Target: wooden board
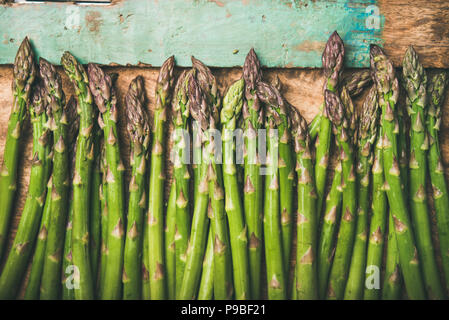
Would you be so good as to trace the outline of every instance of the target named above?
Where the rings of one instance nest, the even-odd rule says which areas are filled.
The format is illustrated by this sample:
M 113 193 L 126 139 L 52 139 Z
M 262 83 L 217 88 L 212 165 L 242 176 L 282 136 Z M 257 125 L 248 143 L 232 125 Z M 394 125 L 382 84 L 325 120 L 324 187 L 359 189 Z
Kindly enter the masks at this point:
M 57 64 L 63 51 L 70 50 L 85 63 L 91 61 L 107 64 L 134 65 L 145 64 L 159 66 L 168 55 L 175 54 L 179 66 L 190 66 L 189 56 L 193 54 L 211 66 L 230 67 L 241 65 L 250 47 L 255 47 L 263 64 L 269 67 L 321 67 L 320 58 L 326 39 L 333 30 L 339 31 L 348 47 L 347 65 L 353 67 L 368 67 L 368 47 L 370 43 L 382 44 L 388 49 L 395 64 L 399 65 L 406 47 L 411 43 L 422 52 L 422 62 L 426 67 L 449 68 L 449 6 L 445 0 L 428 1 L 424 0 L 354 0 L 322 1 L 303 0 L 172 0 L 168 1 L 150 0 L 113 0 L 110 6 L 83 6 L 67 3 L 25 4 L 0 5 L 0 64 L 12 63 L 18 46 L 24 36 L 29 35 L 38 53 Z
M 80 5 L 69 3 L 16 4 L 0 7 L 0 64 L 12 63 L 18 46 L 23 38 L 28 35 L 32 41 L 37 52 L 53 63 L 59 63 L 62 52 L 68 49 L 84 63 L 93 62 L 108 64 L 132 65 L 147 64 L 159 67 L 169 55 L 174 54 L 179 66 L 190 66 L 190 55 L 194 55 L 210 66 L 229 67 L 242 65 L 246 54 L 252 46 L 256 49 L 263 64 L 269 67 L 320 67 L 322 50 L 329 35 L 337 29 L 347 45 L 347 66 L 358 67 L 368 66 L 369 60 L 368 52 L 370 43 L 382 44 L 383 13 L 379 11 L 375 0 L 302 1 L 290 0 L 174 0 L 167 1 L 151 0 L 114 0 L 111 5 Z

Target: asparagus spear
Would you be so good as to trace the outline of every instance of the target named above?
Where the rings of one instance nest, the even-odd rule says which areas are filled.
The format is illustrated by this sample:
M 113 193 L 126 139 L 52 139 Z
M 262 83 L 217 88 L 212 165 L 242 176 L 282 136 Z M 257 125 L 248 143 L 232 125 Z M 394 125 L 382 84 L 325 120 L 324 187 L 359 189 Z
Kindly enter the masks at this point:
M 68 135 L 68 127 L 72 122 L 71 116 L 75 111 L 66 109 L 74 104 L 65 105 L 65 96 L 62 90 L 62 81 L 54 66 L 42 58 L 40 60 L 40 73 L 46 87 L 47 94 L 47 98 L 49 102 L 49 127 L 53 134 L 53 167 L 51 195 L 50 224 L 48 231 L 48 239 L 45 251 L 45 256 L 41 284 L 41 299 L 58 299 L 60 292 L 61 260 L 62 259 L 63 243 L 65 232 L 64 227 L 67 219 L 69 183 L 70 176 L 69 165 L 69 157 L 70 143 Z
M 107 244 L 108 252 L 107 263 L 105 273 L 105 286 L 101 298 L 104 299 L 120 299 L 122 296 L 122 279 L 124 248 L 125 244 L 124 231 L 124 195 L 123 172 L 125 169 L 120 157 L 120 144 L 118 139 L 117 124 L 118 114 L 116 102 L 116 92 L 112 85 L 112 78 L 102 70 L 98 65 L 90 63 L 88 66 L 89 82 L 89 86 L 98 108 L 101 114 L 99 118 L 100 127 L 103 129 L 107 171 L 106 175 L 108 207 L 108 230 Z
M 268 297 L 270 300 L 281 299 L 286 299 L 287 295 L 286 280 L 286 268 L 282 248 L 282 237 L 280 233 L 280 225 L 281 221 L 280 212 L 279 180 L 278 157 L 278 145 L 281 134 L 285 129 L 285 127 L 276 132 L 279 126 L 283 126 L 281 115 L 285 115 L 287 111 L 287 106 L 275 88 L 260 81 L 257 86 L 257 93 L 262 102 L 266 105 L 266 127 L 268 131 L 267 136 L 267 167 L 268 173 L 265 179 L 264 227 L 266 267 L 267 271 Z
M 329 279 L 327 298 L 332 299 L 343 299 L 346 281 L 349 269 L 356 224 L 357 196 L 354 162 L 353 137 L 352 126 L 353 120 L 350 109 L 347 104 L 344 106 L 338 95 L 328 90 L 325 93 L 325 97 L 327 113 L 333 124 L 335 134 L 337 138 L 337 143 L 341 153 L 342 165 L 342 180 L 343 188 L 342 213 L 335 253 Z
M 326 198 L 325 205 L 325 210 L 323 213 L 323 218 L 318 245 L 317 255 L 318 273 L 318 294 L 319 298 L 324 299 L 326 296 L 329 272 L 331 268 L 334 252 L 337 229 L 337 223 L 340 219 L 342 196 L 342 173 L 341 152 L 339 152 L 332 182 L 331 188 Z
M 358 187 L 358 196 L 357 217 L 356 234 L 345 291 L 344 298 L 351 300 L 359 299 L 363 298 L 365 269 L 367 256 L 367 240 L 368 226 L 369 194 L 370 176 L 371 168 L 373 164 L 373 146 L 375 142 L 377 134 L 378 115 L 377 92 L 376 88 L 372 87 L 364 102 L 362 112 L 358 123 L 357 170 L 356 176 Z
M 198 300 L 212 300 L 214 293 L 215 281 L 214 277 L 215 273 L 214 266 L 214 238 L 212 233 L 212 229 L 210 229 L 207 244 L 206 251 L 203 263 L 203 267 L 202 272 L 200 284 L 198 292 Z M 209 206 L 209 211 L 213 210 Z
M 220 300 L 226 300 L 231 299 L 233 293 L 232 276 L 231 248 L 230 244 L 228 226 L 225 208 L 225 192 L 223 188 L 223 178 L 221 165 L 217 164 L 215 154 L 221 149 L 220 140 L 213 138 L 209 143 L 209 156 L 210 162 L 208 166 L 209 196 L 210 200 L 208 214 L 211 222 L 210 235 L 212 237 L 213 257 L 213 290 L 215 299 Z M 210 130 L 217 130 L 217 125 L 219 121 L 219 114 L 217 109 L 212 109 L 210 120 Z M 203 276 L 207 275 L 203 267 Z M 205 258 L 207 261 L 207 249 Z
M 100 144 L 102 143 L 103 135 L 103 131 L 98 124 L 94 124 L 93 134 L 94 136 L 94 158 L 93 162 L 92 175 L 90 203 L 89 235 L 90 252 L 93 283 L 96 284 L 98 279 L 99 262 L 101 253 L 101 211 L 100 188 L 102 181 L 100 160 Z
M 234 132 L 236 128 L 237 122 L 240 118 L 243 105 L 244 79 L 239 79 L 230 86 L 223 100 L 223 107 L 221 111 L 220 118 L 222 129 L 223 153 L 223 178 L 225 193 L 225 208 L 228 219 L 230 231 L 230 238 L 234 279 L 235 298 L 239 300 L 249 299 L 250 295 L 250 288 L 248 250 L 247 227 L 245 223 L 244 215 L 237 177 L 237 167 L 235 163 L 234 152 L 236 149 L 233 139 Z
M 91 172 L 94 148 L 93 143 L 92 130 L 94 122 L 94 117 L 93 100 L 89 87 L 88 78 L 83 66 L 68 52 L 64 52 L 60 62 L 69 78 L 73 83 L 78 100 L 78 112 L 80 116 L 80 123 L 77 147 L 75 170 L 73 182 L 73 227 L 72 232 L 73 244 L 72 255 L 73 263 L 80 272 L 76 272 L 76 280 L 79 284 L 79 289 L 75 290 L 75 295 L 76 299 L 93 299 L 93 287 L 89 248 L 89 203 L 91 187 Z
M 198 124 L 198 134 L 200 134 L 202 155 L 201 163 L 198 167 L 199 171 L 199 178 L 198 189 L 195 193 L 193 216 L 189 242 L 187 250 L 186 264 L 181 289 L 176 292 L 177 298 L 183 300 L 195 298 L 200 281 L 201 271 L 201 266 L 206 247 L 206 241 L 209 224 L 209 220 L 207 217 L 207 212 L 209 197 L 207 170 L 208 164 L 208 153 L 206 149 L 209 140 L 208 133 L 208 129 L 210 117 L 210 106 L 206 101 L 206 97 L 194 76 L 189 81 L 189 87 L 188 89 L 190 110 L 192 117 Z
M 371 75 L 369 70 L 365 70 L 358 72 L 354 73 L 347 77 L 342 81 L 344 85 L 342 86 L 346 87 L 351 97 L 355 97 L 359 95 L 366 87 L 372 83 Z M 318 113 L 311 122 L 308 127 L 310 136 L 312 141 L 314 141 L 318 134 L 320 126 L 321 119 L 322 117 L 322 113 Z M 321 109 L 324 107 L 322 105 Z
M 264 110 L 261 106 L 260 100 L 255 92 L 257 83 L 261 81 L 262 75 L 260 64 L 254 49 L 251 49 L 246 58 L 243 68 L 243 76 L 245 83 L 245 96 L 242 113 L 244 122 L 245 137 L 244 170 L 245 168 L 244 179 L 244 205 L 245 219 L 248 225 L 249 245 L 249 259 L 250 271 L 251 297 L 256 300 L 260 298 L 261 286 L 261 278 L 263 223 L 262 217 L 263 203 L 263 181 L 260 171 L 260 162 L 258 158 L 258 130 L 263 128 L 264 122 Z
M 34 60 L 34 54 L 27 36 L 22 42 L 19 48 L 14 62 L 12 87 L 13 95 L 13 103 L 9 120 L 3 159 L 0 167 L 1 171 L 0 176 L 0 261 L 3 258 L 5 247 L 8 237 L 8 231 L 12 213 L 15 194 L 16 190 L 17 170 L 19 163 L 20 140 L 22 132 L 23 124 L 27 114 L 27 106 L 29 103 L 30 91 L 36 75 L 36 68 Z
M 29 276 L 24 295 L 24 300 L 38 300 L 40 296 L 40 289 L 45 257 L 45 251 L 47 243 L 48 235 L 48 230 L 50 221 L 51 209 L 51 198 L 52 178 L 51 176 L 47 185 L 47 193 L 44 207 L 40 225 L 39 232 L 37 238 L 32 261 L 30 274 Z
M 148 226 L 147 226 L 149 249 L 151 253 L 149 257 L 149 267 L 150 291 L 151 299 L 155 300 L 166 299 L 166 294 L 164 255 L 164 249 L 163 240 L 164 236 L 163 197 L 165 174 L 163 154 L 164 150 L 165 123 L 167 119 L 167 107 L 170 103 L 172 95 L 172 89 L 174 81 L 173 71 L 174 65 L 174 57 L 172 56 L 165 61 L 160 70 L 156 86 L 156 102 L 153 127 L 153 137 L 151 157 L 148 220 Z
M 400 258 L 400 264 L 409 298 L 414 299 L 424 299 L 426 296 L 420 272 L 420 266 L 406 203 L 404 194 L 401 185 L 400 173 L 398 164 L 397 135 L 397 121 L 395 117 L 395 108 L 397 101 L 399 88 L 397 79 L 391 62 L 379 46 L 371 45 L 370 52 L 371 67 L 378 92 L 379 105 L 382 109 L 381 125 L 384 131 L 383 143 L 384 171 L 386 183 L 386 191 L 390 206 L 393 216 L 394 226 Z
M 73 207 L 73 201 L 70 201 L 68 213 L 68 219 L 65 231 L 64 249 L 63 253 L 62 270 L 62 277 L 61 281 L 62 289 L 62 300 L 74 300 L 74 290 L 67 285 L 68 279 L 69 281 L 69 276 L 67 276 L 70 272 L 70 268 L 73 264 L 72 257 L 72 229 Z
M 187 249 L 191 222 L 190 211 L 190 193 L 189 188 L 190 178 L 190 174 L 187 160 L 190 152 L 188 135 L 186 136 L 188 128 L 188 119 L 190 113 L 188 99 L 188 81 L 192 76 L 192 72 L 184 71 L 179 77 L 176 85 L 172 107 L 173 116 L 172 117 L 174 127 L 173 131 L 174 165 L 173 172 L 176 183 L 176 217 L 175 246 L 175 257 L 176 287 L 176 291 L 180 290 L 185 267 Z
M 74 177 L 76 154 L 76 141 L 79 129 L 79 118 L 77 114 L 77 99 L 72 95 L 67 103 L 66 110 L 71 112 L 69 119 L 70 126 L 68 132 L 68 140 L 70 141 L 69 158 L 70 164 L 69 168 L 70 172 L 69 195 L 69 200 L 68 217 L 66 225 L 65 234 L 63 255 L 62 264 L 62 275 L 61 279 L 62 289 L 62 300 L 74 300 L 74 290 L 67 285 L 67 280 L 69 280 L 70 274 L 70 268 L 73 264 L 72 259 L 72 229 L 73 207 L 73 187 L 72 182 Z
M 127 222 L 127 230 L 125 243 L 123 281 L 124 299 L 140 299 L 141 295 L 141 274 L 143 234 L 143 221 L 146 204 L 145 179 L 146 175 L 150 137 L 149 119 L 144 106 L 145 99 L 143 77 L 137 76 L 130 84 L 125 100 L 127 115 L 127 127 L 131 143 L 131 157 L 132 175 L 129 187 L 129 196 Z
M 425 71 L 419 60 L 417 53 L 410 45 L 405 54 L 403 62 L 403 78 L 405 85 L 407 109 L 411 119 L 409 172 L 410 176 L 410 182 L 409 189 L 411 201 L 411 213 L 418 252 L 422 266 L 424 284 L 427 288 L 428 298 L 433 299 L 444 299 L 444 294 L 439 277 L 432 241 L 426 190 L 427 178 L 427 151 L 429 147 L 429 142 L 425 124 L 427 109 L 427 76 Z
M 100 143 L 99 150 L 100 148 L 100 169 L 102 173 L 102 183 L 100 187 L 100 194 L 101 216 L 101 252 L 100 263 L 99 278 L 97 284 L 98 297 L 102 297 L 104 293 L 106 277 L 106 273 L 107 259 L 109 253 L 108 246 L 108 212 L 107 189 L 107 170 L 106 155 L 104 141 L 104 136 Z
M 298 195 L 297 234 L 296 277 L 296 298 L 301 300 L 306 299 L 318 299 L 317 267 L 316 262 L 317 232 L 318 222 L 316 208 L 316 193 L 314 183 L 313 159 L 311 149 L 311 144 L 306 121 L 294 107 L 290 107 L 290 115 L 292 123 L 292 131 L 296 155 L 296 163 Z
M 324 194 L 329 156 L 331 137 L 331 121 L 329 120 L 327 111 L 323 108 L 320 124 L 319 136 L 316 142 L 316 155 L 315 178 L 318 198 L 317 203 L 317 211 L 320 215 L 324 199 Z M 324 84 L 324 89 L 327 90 L 336 91 L 339 84 L 340 76 L 343 69 L 343 63 L 345 50 L 343 42 L 336 30 L 330 37 L 323 52 L 322 59 L 323 68 L 326 80 Z
M 165 242 L 165 257 L 167 280 L 167 284 L 168 300 L 176 300 L 176 259 L 175 244 L 176 222 L 176 182 L 174 178 L 170 190 L 169 199 L 167 204 L 166 215 Z M 144 280 L 144 285 L 149 288 L 148 284 Z M 144 252 L 144 257 L 149 254 Z M 149 256 L 146 257 L 149 259 Z
M 33 130 L 33 158 L 28 193 L 16 235 L 12 247 L 5 264 L 0 279 L 0 299 L 13 299 L 16 295 L 19 289 L 20 283 L 25 273 L 27 264 L 38 232 L 46 195 L 47 187 L 51 166 L 51 158 L 50 153 L 53 145 L 50 142 L 51 134 L 46 125 L 48 119 L 46 112 L 48 106 L 46 98 L 45 86 L 40 82 L 34 86 L 32 102 L 29 108 Z
M 382 128 L 379 128 L 377 135 L 377 141 L 375 145 L 374 157 L 374 161 L 371 172 L 372 172 L 372 188 L 371 192 L 372 196 L 371 205 L 371 215 L 367 253 L 365 279 L 364 300 L 378 300 L 381 295 L 381 287 L 367 287 L 366 282 L 370 280 L 368 278 L 377 270 L 367 268 L 378 268 L 379 274 L 382 267 L 382 262 L 384 247 L 384 241 L 388 216 L 386 195 L 384 188 L 385 178 L 384 180 L 382 139 L 383 135 Z M 392 233 L 394 236 L 394 230 L 392 229 Z M 373 87 L 376 92 L 377 96 L 377 90 Z M 396 240 L 394 237 L 394 243 Z
M 382 300 L 395 300 L 399 299 L 402 291 L 402 277 L 400 269 L 399 260 L 399 255 L 397 242 L 393 219 L 394 213 L 390 211 L 389 215 L 388 228 L 388 235 L 387 252 L 384 279 L 382 291 Z
M 444 93 L 448 80 L 447 73 L 441 72 L 432 77 L 427 89 L 429 100 L 429 105 L 427 115 L 427 120 L 426 124 L 429 135 L 429 148 L 428 159 L 430 176 L 433 192 L 433 200 L 435 208 L 442 263 L 446 281 L 446 290 L 449 292 L 449 201 L 448 189 L 445 178 L 440 151 L 439 137 L 438 133 L 440 128 L 441 118 L 441 107 L 444 97 Z

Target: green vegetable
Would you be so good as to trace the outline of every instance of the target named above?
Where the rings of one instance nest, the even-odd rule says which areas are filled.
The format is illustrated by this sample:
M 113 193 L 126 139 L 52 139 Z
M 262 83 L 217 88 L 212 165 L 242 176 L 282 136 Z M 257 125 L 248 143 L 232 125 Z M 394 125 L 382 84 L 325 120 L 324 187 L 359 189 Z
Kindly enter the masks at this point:
M 123 295 L 124 299 L 129 299 L 136 300 L 141 298 L 142 288 L 142 279 L 141 275 L 142 265 L 142 258 L 144 214 L 147 200 L 145 184 L 146 180 L 147 167 L 150 138 L 150 131 L 148 115 L 144 105 L 145 100 L 144 89 L 144 82 L 142 76 L 137 76 L 130 84 L 125 100 L 127 114 L 127 128 L 131 143 L 131 157 L 130 162 L 132 169 L 132 174 L 129 186 L 129 194 L 126 237 L 125 242 L 123 278 Z
M 395 109 L 397 101 L 399 89 L 398 81 L 395 75 L 394 69 L 392 64 L 379 46 L 371 45 L 370 52 L 371 68 L 378 92 L 379 105 L 382 109 L 381 125 L 384 134 L 383 139 L 383 153 L 384 171 L 386 183 L 386 191 L 393 219 L 398 248 L 401 267 L 407 292 L 410 299 L 425 299 L 426 295 L 421 276 L 419 260 L 415 244 L 413 232 L 410 221 L 405 195 L 401 187 L 401 180 L 398 159 L 396 120 Z
M 125 169 L 120 157 L 120 144 L 117 130 L 118 114 L 115 87 L 114 89 L 111 77 L 102 70 L 98 65 L 90 63 L 88 66 L 89 82 L 89 86 L 95 101 L 95 103 L 101 114 L 99 119 L 100 125 L 104 133 L 104 142 L 106 165 L 107 199 L 108 213 L 107 241 L 108 255 L 106 262 L 104 288 L 101 294 L 100 298 L 109 300 L 122 298 L 122 282 L 124 250 L 125 244 L 124 225 L 125 221 L 124 210 L 124 188 L 123 173 Z
M 317 266 L 316 256 L 317 248 L 317 236 L 318 218 L 316 210 L 316 201 L 317 197 L 314 182 L 314 174 L 313 161 L 310 138 L 308 132 L 307 123 L 301 115 L 294 107 L 290 107 L 290 116 L 292 124 L 292 132 L 296 155 L 297 184 L 298 192 L 297 240 L 296 269 L 295 276 L 296 282 L 295 290 L 296 292 L 296 299 L 302 300 L 307 299 L 309 300 L 318 298 L 318 289 Z
M 12 299 L 16 297 L 22 280 L 25 274 L 28 261 L 33 249 L 35 240 L 38 233 L 46 195 L 47 187 L 51 166 L 51 154 L 52 145 L 50 142 L 51 134 L 50 130 L 46 126 L 48 119 L 46 112 L 48 107 L 45 88 L 43 84 L 40 82 L 35 85 L 33 92 L 32 102 L 29 107 L 33 131 L 33 156 L 28 193 L 16 235 L 12 246 L 0 277 L 0 299 Z
M 345 291 L 344 298 L 350 300 L 358 300 L 362 299 L 365 285 L 365 277 L 367 254 L 367 240 L 369 229 L 368 216 L 369 212 L 370 176 L 371 168 L 373 164 L 373 146 L 376 140 L 377 132 L 379 110 L 377 100 L 377 91 L 375 87 L 372 87 L 365 100 L 357 128 L 358 132 L 357 145 L 357 160 L 356 164 L 357 170 L 356 176 L 358 188 L 358 195 L 357 218 L 356 233 L 350 266 Z
M 164 246 L 164 218 L 163 207 L 165 173 L 164 152 L 164 145 L 166 128 L 167 113 L 167 109 L 172 97 L 172 89 L 174 82 L 174 76 L 173 72 L 174 64 L 174 57 L 172 56 L 165 61 L 160 70 L 156 86 L 156 104 L 154 114 L 154 120 L 152 128 L 153 136 L 151 158 L 150 179 L 147 230 L 148 234 L 149 256 L 149 267 L 150 295 L 152 300 L 166 299 L 166 290 Z
M 435 75 L 429 82 L 427 90 L 429 101 L 426 124 L 429 135 L 429 145 L 428 159 L 430 176 L 433 192 L 433 201 L 435 209 L 442 263 L 446 281 L 446 289 L 449 293 L 449 202 L 449 198 L 447 186 L 444 173 L 440 151 L 439 137 L 438 133 L 440 129 L 441 117 L 441 107 L 444 97 L 444 93 L 448 80 L 447 73 L 442 72 Z
M 261 277 L 263 229 L 263 220 L 261 214 L 263 207 L 263 178 L 260 172 L 260 161 L 258 155 L 259 150 L 258 141 L 258 130 L 263 128 L 264 124 L 264 110 L 256 93 L 256 84 L 261 81 L 262 75 L 260 64 L 254 49 L 251 49 L 246 58 L 243 68 L 243 76 L 245 83 L 245 97 L 242 111 L 243 119 L 243 127 L 245 131 L 244 140 L 246 152 L 244 154 L 244 190 L 243 188 L 245 218 L 248 228 L 249 243 L 248 248 L 250 271 L 251 297 L 256 300 L 260 298 L 261 290 Z
M 75 170 L 73 182 L 73 204 L 72 235 L 72 254 L 73 264 L 77 269 L 75 273 L 75 282 L 79 285 L 79 289 L 75 290 L 75 299 L 94 299 L 93 278 L 91 268 L 89 246 L 89 218 L 90 206 L 89 202 L 91 189 L 91 175 L 94 149 L 92 131 L 94 123 L 95 112 L 93 106 L 93 99 L 90 91 L 88 78 L 83 66 L 68 52 L 65 52 L 61 59 L 61 63 L 66 73 L 74 86 L 78 101 L 78 111 L 80 118 L 79 134 L 77 142 Z
M 4 153 L 3 162 L 0 167 L 1 171 L 0 176 L 0 260 L 3 258 L 5 247 L 8 237 L 8 231 L 12 214 L 15 195 L 17 187 L 17 170 L 20 163 L 19 158 L 20 145 L 23 126 L 27 113 L 27 107 L 30 101 L 31 88 L 37 72 L 34 60 L 34 54 L 27 36 L 22 42 L 19 48 L 14 61 L 12 89 L 13 93 L 13 103 L 9 120 Z
M 327 171 L 329 159 L 331 138 L 331 122 L 328 117 L 326 108 L 323 108 L 320 124 L 319 136 L 316 141 L 316 154 L 315 177 L 318 198 L 317 203 L 317 211 L 320 215 L 324 199 L 324 194 L 327 175 Z M 336 91 L 339 84 L 340 77 L 343 70 L 343 63 L 345 51 L 343 41 L 335 30 L 329 38 L 326 44 L 322 57 L 322 63 L 326 81 L 323 88 L 326 90 Z
M 353 110 L 352 103 L 340 99 L 337 94 L 327 90 L 325 93 L 326 111 L 333 124 L 334 132 L 337 138 L 337 144 L 340 149 L 342 162 L 342 176 L 343 192 L 341 217 L 334 257 L 329 277 L 327 298 L 332 299 L 342 299 L 344 295 L 345 286 L 349 271 L 352 251 L 354 242 L 354 237 L 356 232 L 357 190 L 355 167 L 354 141 L 355 135 L 353 130 L 355 121 L 355 117 Z M 350 97 L 345 93 L 344 98 Z

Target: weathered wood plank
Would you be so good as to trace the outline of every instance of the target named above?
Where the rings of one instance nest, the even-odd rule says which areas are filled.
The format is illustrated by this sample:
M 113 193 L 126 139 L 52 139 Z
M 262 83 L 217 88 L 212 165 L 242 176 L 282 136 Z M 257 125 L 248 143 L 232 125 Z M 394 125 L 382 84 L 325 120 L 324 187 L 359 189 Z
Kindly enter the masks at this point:
M 445 0 L 428 1 L 424 0 L 411 1 L 403 0 L 381 0 L 379 3 L 380 12 L 385 16 L 385 25 L 381 36 L 384 42 L 384 46 L 396 66 L 401 65 L 404 54 L 408 45 L 412 44 L 420 55 L 420 60 L 426 67 L 449 68 L 449 2 Z
M 327 38 L 334 30 L 338 30 L 347 47 L 347 65 L 353 67 L 368 66 L 368 43 L 381 43 L 382 15 L 377 26 L 373 15 L 380 13 L 366 8 L 376 4 L 376 0 L 299 1 L 295 0 L 172 0 L 168 1 L 148 0 L 117 0 L 107 6 L 82 6 L 69 3 L 19 4 L 0 6 L 0 64 L 12 63 L 19 44 L 26 35 L 30 37 L 38 54 L 44 56 L 53 63 L 58 63 L 63 51 L 69 50 L 84 63 L 92 61 L 105 64 L 116 63 L 121 65 L 145 63 L 158 67 L 170 55 L 174 54 L 179 66 L 190 66 L 190 55 L 195 55 L 211 66 L 222 67 L 240 66 L 243 62 L 246 54 L 252 46 L 256 49 L 263 65 L 270 67 L 321 67 L 321 53 Z

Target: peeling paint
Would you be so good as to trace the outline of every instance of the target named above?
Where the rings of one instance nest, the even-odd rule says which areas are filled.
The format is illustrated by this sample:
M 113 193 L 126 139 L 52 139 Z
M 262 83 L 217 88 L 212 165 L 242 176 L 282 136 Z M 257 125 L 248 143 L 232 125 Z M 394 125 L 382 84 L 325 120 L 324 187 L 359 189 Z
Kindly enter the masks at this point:
M 294 49 L 300 51 L 309 52 L 316 51 L 320 53 L 322 52 L 325 46 L 326 42 L 314 41 L 306 40 L 294 47 Z
M 93 32 L 95 33 L 100 31 L 100 27 L 103 22 L 103 21 L 101 18 L 101 13 L 98 11 L 88 11 L 86 14 L 85 20 L 86 22 L 86 27 L 88 27 L 89 31 Z
M 150 1 L 146 0 L 114 0 L 109 6 L 81 6 L 71 3 L 47 3 L 20 5 L 9 7 L 0 6 L 0 28 L 5 35 L 0 41 L 0 64 L 13 62 L 20 39 L 28 35 L 32 40 L 37 56 L 43 56 L 53 63 L 59 63 L 61 54 L 66 50 L 71 51 L 83 64 L 92 61 L 104 64 L 115 62 L 120 65 L 136 65 L 141 61 L 159 67 L 168 55 L 174 54 L 178 66 L 191 66 L 190 55 L 195 55 L 209 65 L 216 67 L 229 67 L 242 65 L 247 51 L 254 46 L 262 63 L 265 67 L 321 67 L 321 50 L 329 36 L 336 28 L 348 47 L 345 63 L 349 67 L 365 67 L 369 65 L 369 43 L 382 43 L 382 28 L 374 32 L 365 28 L 366 7 L 375 4 L 377 0 L 358 0 L 355 6 L 353 0 L 323 1 L 304 0 L 300 1 L 286 0 L 257 1 L 191 0 Z M 291 9 L 286 3 L 294 4 Z M 238 47 L 239 53 L 232 53 Z

